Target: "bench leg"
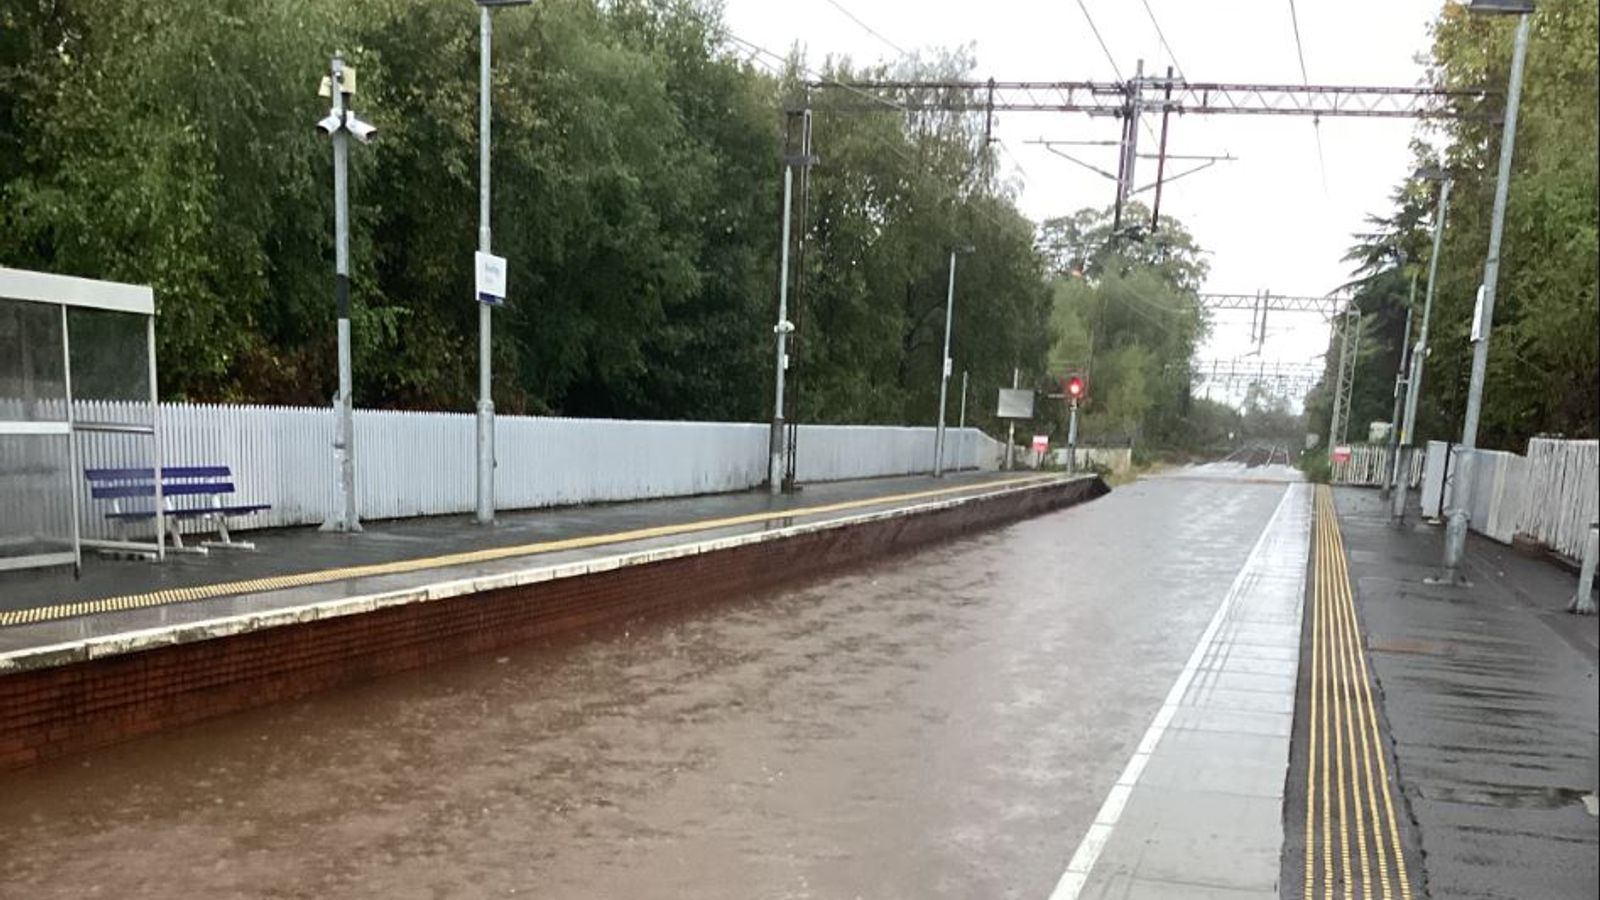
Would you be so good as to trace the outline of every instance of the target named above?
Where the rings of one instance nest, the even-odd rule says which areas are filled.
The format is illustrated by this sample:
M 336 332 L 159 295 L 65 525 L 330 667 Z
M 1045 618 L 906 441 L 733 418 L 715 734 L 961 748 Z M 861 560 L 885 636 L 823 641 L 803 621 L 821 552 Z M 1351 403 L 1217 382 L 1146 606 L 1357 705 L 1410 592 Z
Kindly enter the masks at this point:
M 184 544 L 179 525 L 179 519 L 169 512 L 166 517 L 170 539 L 170 549 L 175 552 L 207 555 L 208 551 L 204 546 L 190 547 Z
M 232 540 L 226 521 L 226 516 L 218 515 L 214 517 L 218 527 L 218 540 L 203 542 L 202 547 L 212 548 L 253 551 L 257 548 L 253 542 Z

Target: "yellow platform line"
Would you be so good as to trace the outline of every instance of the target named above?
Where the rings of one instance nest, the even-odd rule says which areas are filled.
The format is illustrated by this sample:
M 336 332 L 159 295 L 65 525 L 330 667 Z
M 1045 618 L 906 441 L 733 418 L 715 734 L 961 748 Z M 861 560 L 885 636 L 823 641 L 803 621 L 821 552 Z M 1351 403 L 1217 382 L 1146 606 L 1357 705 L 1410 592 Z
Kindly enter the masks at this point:
M 1303 897 L 1314 900 L 1320 863 L 1323 900 L 1333 900 L 1337 892 L 1353 900 L 1358 876 L 1362 898 L 1396 900 L 1411 900 L 1411 888 L 1378 721 L 1342 536 L 1330 489 L 1322 485 L 1316 496 L 1315 561 L 1313 580 L 1311 699 L 1308 747 L 1305 870 Z M 1355 835 L 1356 857 L 1351 859 L 1351 831 Z
M 1360 675 L 1357 682 L 1361 697 L 1360 705 L 1371 741 L 1381 786 L 1379 793 L 1382 800 L 1390 847 L 1400 891 L 1401 900 L 1412 900 L 1411 886 L 1394 807 L 1393 788 L 1389 779 L 1386 756 L 1383 752 L 1384 743 L 1371 693 L 1371 677 L 1355 611 L 1352 589 L 1345 560 L 1344 549 L 1330 490 L 1324 487 L 1328 497 L 1327 501 L 1332 533 L 1338 549 L 1340 563 L 1338 575 L 1344 607 L 1352 629 L 1352 642 Z
M 1309 733 L 1307 744 L 1306 806 L 1304 831 L 1303 880 L 1303 900 L 1315 900 L 1317 854 L 1315 849 L 1317 797 L 1317 749 L 1319 742 L 1319 719 L 1323 630 L 1321 616 L 1321 605 L 1315 602 L 1315 593 L 1321 582 L 1320 574 L 1324 556 L 1319 546 L 1313 546 L 1313 593 L 1311 659 L 1309 694 L 1310 704 L 1308 725 Z M 1320 541 L 1320 528 L 1317 532 Z
M 358 578 L 403 574 L 422 570 L 486 562 L 550 552 L 579 549 L 778 520 L 817 516 L 881 505 L 906 503 L 1000 488 L 1011 488 L 1060 479 L 1059 475 L 1034 475 L 809 506 L 767 511 L 601 534 L 461 552 L 443 555 L 169 589 L 0 612 L 0 627 L 35 623 L 91 614 L 315 585 Z

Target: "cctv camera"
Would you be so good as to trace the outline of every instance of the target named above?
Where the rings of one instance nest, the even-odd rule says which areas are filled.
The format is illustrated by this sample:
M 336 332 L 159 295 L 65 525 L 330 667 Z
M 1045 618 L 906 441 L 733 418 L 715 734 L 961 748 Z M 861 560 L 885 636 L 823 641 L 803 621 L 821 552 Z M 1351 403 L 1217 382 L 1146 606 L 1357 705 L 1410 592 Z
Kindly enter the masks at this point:
M 317 123 L 317 128 L 323 132 L 330 135 L 336 132 L 339 128 L 341 123 L 340 118 L 336 115 L 331 113 Z
M 350 114 L 346 119 L 346 126 L 354 137 L 364 144 L 369 143 L 377 134 L 377 127 L 367 123 Z
M 795 326 L 790 320 L 783 320 L 774 327 L 774 332 L 778 334 L 782 334 L 786 335 L 795 331 Z

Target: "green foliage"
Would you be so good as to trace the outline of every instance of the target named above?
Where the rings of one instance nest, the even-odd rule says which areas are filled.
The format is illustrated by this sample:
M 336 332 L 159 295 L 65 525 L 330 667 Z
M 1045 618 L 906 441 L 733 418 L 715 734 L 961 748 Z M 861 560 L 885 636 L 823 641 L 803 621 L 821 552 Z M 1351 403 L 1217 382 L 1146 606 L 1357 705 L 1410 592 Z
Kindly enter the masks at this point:
M 164 0 L 19 0 L 0 9 L 0 259 L 9 265 L 153 284 L 157 294 L 163 394 L 174 399 L 325 403 L 334 388 L 330 148 L 310 125 L 327 110 L 315 89 L 334 49 L 360 72 L 356 108 L 381 129 L 378 142 L 351 151 L 352 262 L 357 401 L 364 405 L 468 410 L 476 393 L 477 309 L 472 300 L 471 252 L 477 247 L 478 42 L 475 6 L 431 0 Z M 495 316 L 496 400 L 502 410 L 576 415 L 756 419 L 768 414 L 777 259 L 782 102 L 799 84 L 752 68 L 725 44 L 714 3 L 688 0 L 547 0 L 496 14 L 493 77 L 494 248 L 510 260 L 510 304 Z M 973 383 L 970 421 L 988 425 L 994 387 L 1008 383 L 1014 366 L 1039 379 L 1052 341 L 1050 290 L 1032 226 L 986 175 L 991 161 L 972 116 L 836 113 L 823 95 L 814 97 L 821 164 L 814 170 L 806 210 L 806 246 L 791 316 L 800 326 L 791 377 L 805 421 L 933 421 L 951 247 L 974 248 L 958 260 L 952 354 Z M 972 61 L 959 53 L 902 71 L 908 76 L 967 76 Z
M 1051 321 L 1057 337 L 1048 357 L 1051 371 L 1058 374 L 1074 368 L 1087 373 L 1091 391 L 1083 409 L 1082 431 L 1085 442 L 1127 443 L 1148 440 L 1164 445 L 1194 447 L 1197 440 L 1211 440 L 1213 430 L 1195 418 L 1195 402 L 1189 395 L 1189 362 L 1208 325 L 1195 296 L 1206 269 L 1197 246 L 1178 222 L 1164 218 L 1156 233 L 1112 232 L 1110 210 L 1083 210 L 1069 217 L 1044 222 L 1039 242 L 1053 273 Z M 1126 212 L 1129 220 L 1143 221 L 1149 214 L 1135 204 Z
M 1546 0 L 1534 15 L 1516 140 L 1479 443 L 1520 451 L 1529 437 L 1542 432 L 1594 437 L 1600 403 L 1600 231 L 1600 196 L 1596 166 L 1600 77 L 1596 5 L 1590 0 Z M 1455 182 L 1439 265 L 1428 362 L 1418 420 L 1418 439 L 1456 439 L 1465 410 L 1470 374 L 1470 323 L 1477 287 L 1482 280 L 1501 139 L 1501 124 L 1481 116 L 1453 121 L 1442 127 L 1445 150 L 1437 161 L 1419 144 L 1419 162 L 1440 162 L 1454 174 Z M 1399 354 L 1408 272 L 1397 254 L 1426 265 L 1436 187 L 1409 184 L 1396 192 L 1393 213 L 1372 218 L 1373 231 L 1359 236 L 1350 258 L 1357 263 L 1358 303 L 1373 319 L 1364 330 L 1351 434 L 1364 433 L 1366 421 L 1390 417 L 1389 391 Z M 1512 52 L 1513 17 L 1475 17 L 1454 3 L 1445 6 L 1433 28 L 1432 79 L 1440 87 L 1505 89 Z M 1324 392 L 1307 404 L 1313 422 L 1327 422 L 1328 399 Z M 1503 97 L 1495 96 L 1488 111 L 1498 113 Z
M 1302 471 L 1307 481 L 1322 484 L 1330 483 L 1332 475 L 1331 470 L 1331 461 L 1325 447 L 1317 447 L 1306 450 L 1299 454 L 1296 461 L 1296 467 Z

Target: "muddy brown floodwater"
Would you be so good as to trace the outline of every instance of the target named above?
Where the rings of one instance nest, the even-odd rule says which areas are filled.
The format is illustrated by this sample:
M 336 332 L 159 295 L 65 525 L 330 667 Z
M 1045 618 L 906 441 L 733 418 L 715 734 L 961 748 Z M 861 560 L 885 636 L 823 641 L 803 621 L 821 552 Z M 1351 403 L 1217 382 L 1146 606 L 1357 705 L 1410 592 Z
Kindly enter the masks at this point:
M 1044 898 L 1279 498 L 1281 486 L 1142 481 L 1100 500 L 782 591 L 607 628 L 226 718 L 0 778 L 0 894 L 7 898 L 159 897 L 608 898 Z

